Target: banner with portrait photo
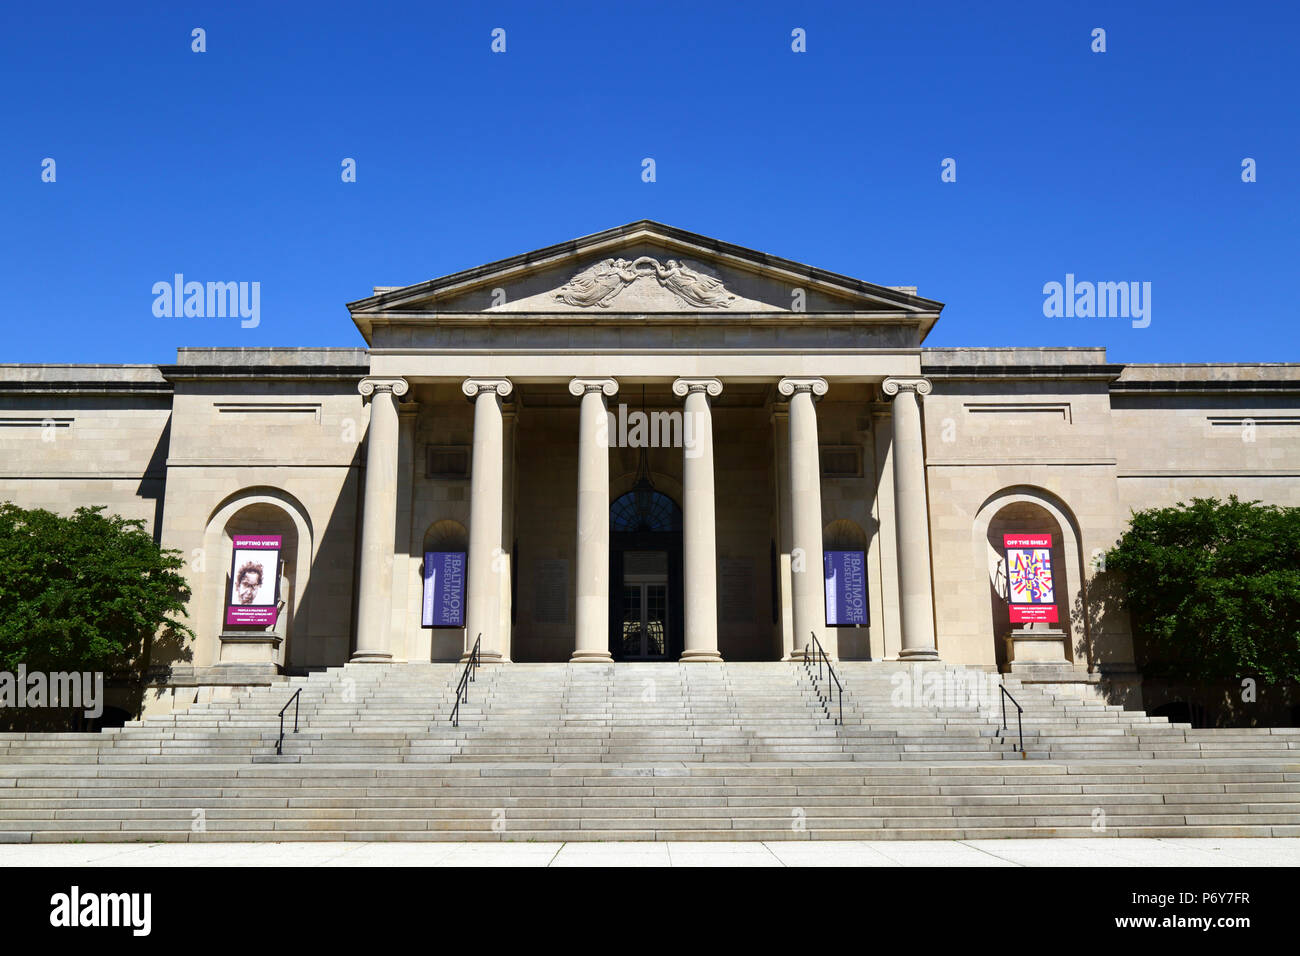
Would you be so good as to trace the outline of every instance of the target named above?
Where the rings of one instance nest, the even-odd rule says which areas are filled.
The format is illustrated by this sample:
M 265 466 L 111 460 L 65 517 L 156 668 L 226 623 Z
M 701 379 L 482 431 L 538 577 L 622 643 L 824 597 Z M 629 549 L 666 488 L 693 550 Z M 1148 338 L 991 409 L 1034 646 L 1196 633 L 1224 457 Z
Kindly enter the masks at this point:
M 244 626 L 272 626 L 276 623 L 279 597 L 281 535 L 234 535 L 232 539 L 233 549 L 230 579 L 231 584 L 225 618 L 225 625 Z
M 1058 612 L 1055 596 L 1051 557 L 1051 534 L 1005 534 L 1004 539 L 1009 613 L 1010 623 L 1058 623 Z

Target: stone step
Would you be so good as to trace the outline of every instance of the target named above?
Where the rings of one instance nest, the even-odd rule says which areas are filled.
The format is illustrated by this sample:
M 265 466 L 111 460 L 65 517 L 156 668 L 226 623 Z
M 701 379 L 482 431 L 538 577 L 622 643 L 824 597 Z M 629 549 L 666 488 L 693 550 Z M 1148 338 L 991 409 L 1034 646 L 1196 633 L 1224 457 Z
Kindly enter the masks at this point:
M 1006 680 L 1026 710 L 1021 723 L 1029 760 L 1016 751 L 1020 727 L 1002 733 L 1000 707 L 895 706 L 893 680 L 899 666 L 845 665 L 842 726 L 801 667 L 787 664 L 502 665 L 480 669 L 454 729 L 448 722 L 460 669 L 457 665 L 369 665 L 330 669 L 100 734 L 0 734 L 0 840 L 425 839 L 874 839 L 985 835 L 1096 835 L 1093 810 L 1105 810 L 1106 835 L 1263 835 L 1293 831 L 1300 822 L 1300 730 L 1199 731 L 1103 703 L 1059 696 Z M 274 754 L 284 702 L 299 687 L 298 733 L 285 733 L 282 756 Z M 208 832 L 191 832 L 196 807 L 205 811 Z M 492 829 L 504 809 L 507 832 Z

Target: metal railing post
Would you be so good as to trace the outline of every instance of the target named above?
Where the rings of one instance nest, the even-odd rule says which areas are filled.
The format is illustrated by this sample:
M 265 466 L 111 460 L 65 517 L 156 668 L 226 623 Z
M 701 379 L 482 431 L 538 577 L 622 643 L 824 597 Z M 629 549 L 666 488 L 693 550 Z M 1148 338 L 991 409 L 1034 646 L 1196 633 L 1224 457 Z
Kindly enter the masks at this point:
M 834 683 L 838 715 L 834 722 L 838 725 L 843 725 L 843 685 L 834 670 L 832 662 L 817 638 L 815 632 L 810 632 L 811 642 L 806 644 L 803 664 L 825 713 L 830 718 L 829 706 L 831 695 L 830 682 L 826 686 L 824 695 L 820 683 L 828 678 Z M 813 660 L 816 660 L 816 675 L 813 671 Z
M 276 755 L 282 755 L 282 747 L 285 735 L 284 728 L 284 716 L 290 704 L 293 704 L 295 709 L 295 717 L 293 731 L 295 734 L 299 732 L 299 702 L 302 688 L 299 687 L 279 712 L 279 734 L 276 746 Z
M 468 683 L 476 680 L 474 672 L 480 665 L 481 632 L 479 633 L 469 655 L 459 680 L 456 690 L 456 701 L 451 714 L 451 721 L 454 727 L 458 727 L 459 712 L 461 703 L 468 703 Z
M 1008 691 L 1004 683 L 1000 685 L 1002 716 L 1002 727 L 999 734 L 1009 731 L 1006 716 L 1006 703 L 1009 699 L 1017 711 L 1018 740 L 1019 744 L 1017 749 L 1021 753 L 1022 759 L 1027 759 L 1023 738 L 1023 708 Z

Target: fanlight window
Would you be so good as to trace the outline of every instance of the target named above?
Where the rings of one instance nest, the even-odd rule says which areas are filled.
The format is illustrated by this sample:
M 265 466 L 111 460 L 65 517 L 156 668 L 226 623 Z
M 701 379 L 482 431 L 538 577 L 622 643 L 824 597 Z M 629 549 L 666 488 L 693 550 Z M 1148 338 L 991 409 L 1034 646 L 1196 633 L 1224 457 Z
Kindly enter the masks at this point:
M 680 510 L 673 500 L 660 492 L 635 490 L 622 495 L 611 504 L 611 529 L 615 532 L 679 532 L 681 528 Z

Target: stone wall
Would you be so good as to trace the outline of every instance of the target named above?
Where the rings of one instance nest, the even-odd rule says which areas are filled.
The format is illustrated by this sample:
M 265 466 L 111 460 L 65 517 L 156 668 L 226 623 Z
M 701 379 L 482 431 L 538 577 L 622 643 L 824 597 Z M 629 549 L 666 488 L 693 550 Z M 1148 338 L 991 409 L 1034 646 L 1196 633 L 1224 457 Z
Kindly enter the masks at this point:
M 104 505 L 110 513 L 143 520 L 148 531 L 158 534 L 170 436 L 171 388 L 156 366 L 95 365 L 91 366 L 1 366 L 0 371 L 0 499 L 28 508 L 42 508 L 65 514 L 82 505 Z
M 198 639 L 173 661 L 173 680 L 222 680 L 224 668 L 233 674 L 257 664 L 305 668 L 340 664 L 348 658 L 353 622 L 353 591 L 361 468 L 360 451 L 368 417 L 355 384 L 364 370 L 365 353 L 357 350 L 186 349 L 165 372 L 174 385 L 172 449 L 168 464 L 162 543 L 185 554 L 192 589 L 191 622 Z M 229 584 L 230 530 L 242 530 L 247 509 L 256 509 L 256 527 L 286 536 L 284 560 L 292 569 L 275 644 L 256 644 L 256 634 L 222 640 L 224 608 Z

